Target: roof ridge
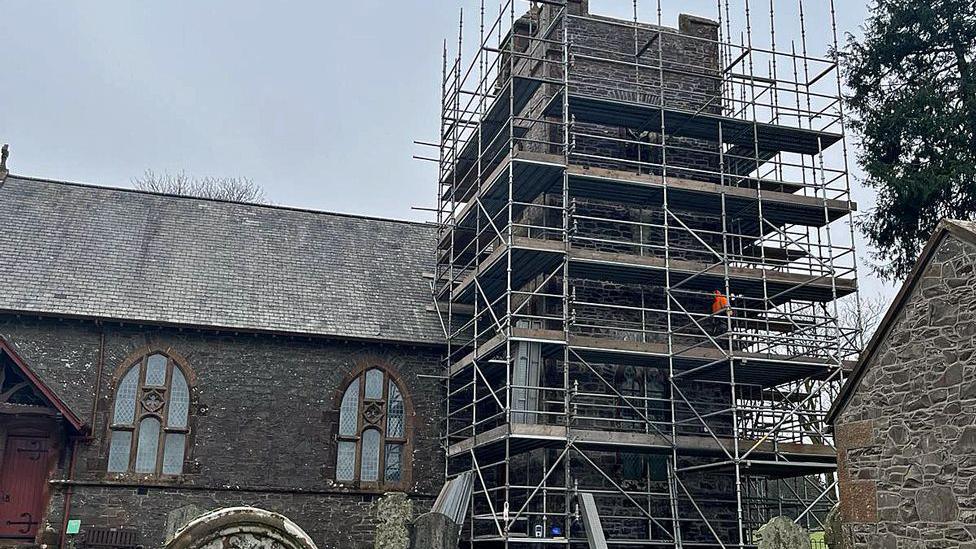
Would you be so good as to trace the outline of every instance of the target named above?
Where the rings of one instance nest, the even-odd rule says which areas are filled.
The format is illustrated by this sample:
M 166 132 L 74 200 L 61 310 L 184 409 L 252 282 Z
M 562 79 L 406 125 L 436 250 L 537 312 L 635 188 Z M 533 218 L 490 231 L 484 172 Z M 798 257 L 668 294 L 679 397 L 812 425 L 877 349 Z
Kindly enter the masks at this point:
M 963 219 L 943 218 L 938 225 L 945 227 L 950 230 L 953 228 L 963 231 L 965 235 L 960 235 L 958 236 L 969 237 L 972 241 L 972 236 L 976 234 L 976 222 L 969 220 Z
M 6 172 L 0 174 L 0 189 L 7 179 L 14 179 L 39 182 L 108 191 L 113 191 L 181 199 L 263 208 L 321 215 L 326 215 L 405 224 L 428 227 L 433 227 L 433 223 L 429 222 L 400 219 L 369 215 L 316 209 L 274 204 L 266 204 L 251 202 L 244 202 L 222 199 L 184 195 L 151 191 L 132 188 L 119 187 L 53 179 L 49 178 L 19 175 Z

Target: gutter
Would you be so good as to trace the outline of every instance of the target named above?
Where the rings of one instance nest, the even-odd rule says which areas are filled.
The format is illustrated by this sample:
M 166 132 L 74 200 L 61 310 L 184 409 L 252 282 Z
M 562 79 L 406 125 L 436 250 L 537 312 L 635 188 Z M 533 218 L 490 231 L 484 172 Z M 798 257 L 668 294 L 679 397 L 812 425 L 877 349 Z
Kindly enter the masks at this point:
M 268 493 L 306 495 L 358 496 L 382 496 L 386 491 L 367 490 L 313 489 L 278 487 L 247 487 L 227 485 L 199 485 L 193 484 L 123 481 L 89 480 L 68 480 L 54 479 L 48 482 L 52 485 L 71 487 L 95 487 L 129 489 L 150 489 L 154 488 L 162 490 L 203 491 L 245 493 L 249 492 L 258 493 Z M 430 499 L 436 498 L 438 494 L 410 491 L 404 493 L 411 497 Z
M 368 343 L 383 343 L 393 345 L 404 345 L 435 349 L 447 347 L 438 333 L 438 338 L 427 340 L 411 339 L 395 336 L 355 336 L 338 333 L 310 332 L 279 330 L 256 327 L 246 327 L 172 322 L 148 319 L 127 318 L 77 314 L 54 311 L 0 308 L 0 314 L 88 321 L 103 323 L 117 323 L 121 325 L 146 326 L 184 330 L 197 330 L 205 332 L 229 334 L 242 334 L 258 336 L 267 336 L 313 340 L 327 340 L 341 342 Z
M 68 524 L 73 492 L 72 486 L 68 485 L 65 493 L 62 511 L 62 518 L 61 527 L 58 533 L 59 538 L 58 547 L 62 548 L 66 547 L 66 532 Z M 75 470 L 76 459 L 78 448 L 78 437 L 71 437 L 71 455 L 69 463 L 68 476 L 68 482 L 72 482 Z
M 94 428 L 96 424 L 97 410 L 98 401 L 100 396 L 100 388 L 105 362 L 105 332 L 103 322 L 96 320 L 95 323 L 98 328 L 99 333 L 98 354 L 98 358 L 92 405 L 89 424 L 89 431 L 85 440 L 90 443 L 94 438 Z

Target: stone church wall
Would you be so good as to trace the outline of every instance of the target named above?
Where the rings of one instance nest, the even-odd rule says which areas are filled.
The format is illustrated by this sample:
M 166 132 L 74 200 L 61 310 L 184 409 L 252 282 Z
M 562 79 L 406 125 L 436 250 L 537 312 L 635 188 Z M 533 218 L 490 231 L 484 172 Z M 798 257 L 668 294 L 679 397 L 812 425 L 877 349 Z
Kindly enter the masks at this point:
M 78 441 L 71 484 L 66 482 L 71 457 L 65 453 L 52 486 L 46 521 L 55 531 L 61 528 L 67 490 L 71 491 L 69 518 L 82 520 L 82 529 L 89 526 L 134 527 L 142 533 L 142 543 L 148 547 L 161 545 L 175 516 L 232 506 L 251 505 L 283 514 L 307 530 L 319 548 L 371 548 L 375 514 L 371 509 L 383 490 L 337 484 L 334 480 L 335 451 L 334 430 L 337 423 L 337 392 L 355 367 L 367 358 L 386 365 L 399 376 L 414 405 L 412 481 L 407 490 L 418 513 L 426 511 L 443 482 L 443 459 L 438 444 L 442 400 L 436 380 L 419 376 L 439 373 L 439 350 L 414 346 L 247 334 L 217 334 L 212 332 L 73 321 L 0 316 L 0 333 L 44 379 L 78 409 L 85 423 L 91 420 L 91 409 L 95 409 L 92 436 Z M 107 474 L 108 430 L 117 370 L 131 353 L 148 345 L 171 349 L 184 357 L 196 375 L 196 386 L 191 389 L 190 440 L 183 473 L 179 478 L 114 477 Z M 101 385 L 95 391 L 101 333 L 105 340 Z
M 845 411 L 838 418 L 836 427 L 842 507 L 841 514 L 845 532 L 852 539 L 855 548 L 881 547 L 916 548 L 972 548 L 976 539 L 976 343 L 976 247 L 948 235 L 940 246 L 881 346 Z

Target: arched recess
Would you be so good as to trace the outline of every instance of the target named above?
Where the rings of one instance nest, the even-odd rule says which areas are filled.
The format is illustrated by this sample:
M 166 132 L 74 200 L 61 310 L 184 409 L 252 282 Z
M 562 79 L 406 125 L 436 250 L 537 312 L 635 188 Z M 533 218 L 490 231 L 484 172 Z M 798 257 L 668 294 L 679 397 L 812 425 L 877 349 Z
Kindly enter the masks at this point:
M 253 507 L 230 507 L 208 513 L 193 520 L 175 534 L 172 540 L 166 544 L 166 549 L 224 549 L 228 547 L 250 549 L 317 549 L 313 541 L 299 526 L 283 515 Z
M 161 478 L 181 476 L 190 452 L 192 431 L 191 403 L 192 389 L 196 383 L 195 375 L 186 360 L 172 349 L 153 346 L 146 346 L 128 356 L 114 374 L 112 410 L 105 439 L 108 445 L 106 470 L 109 475 L 147 475 Z
M 334 479 L 345 486 L 378 492 L 409 490 L 412 485 L 412 476 L 415 411 L 411 394 L 401 374 L 388 362 L 372 355 L 359 360 L 335 393 L 334 404 L 338 421 L 333 426 L 335 437 L 335 456 L 329 465 Z M 372 460 L 364 459 L 368 451 L 373 454 Z

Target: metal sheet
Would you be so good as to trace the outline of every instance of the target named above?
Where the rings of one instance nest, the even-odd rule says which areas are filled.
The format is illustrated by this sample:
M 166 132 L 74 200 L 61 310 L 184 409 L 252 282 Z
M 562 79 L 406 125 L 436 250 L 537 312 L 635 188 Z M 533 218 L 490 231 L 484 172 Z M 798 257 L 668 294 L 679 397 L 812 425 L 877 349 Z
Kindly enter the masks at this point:
M 589 493 L 582 493 L 580 496 L 581 512 L 585 528 L 588 544 L 591 549 L 607 549 L 608 547 L 600 518 L 598 513 L 593 495 Z
M 445 483 L 433 505 L 431 512 L 443 514 L 460 526 L 463 522 L 471 497 L 473 482 L 472 472 L 468 471 Z

